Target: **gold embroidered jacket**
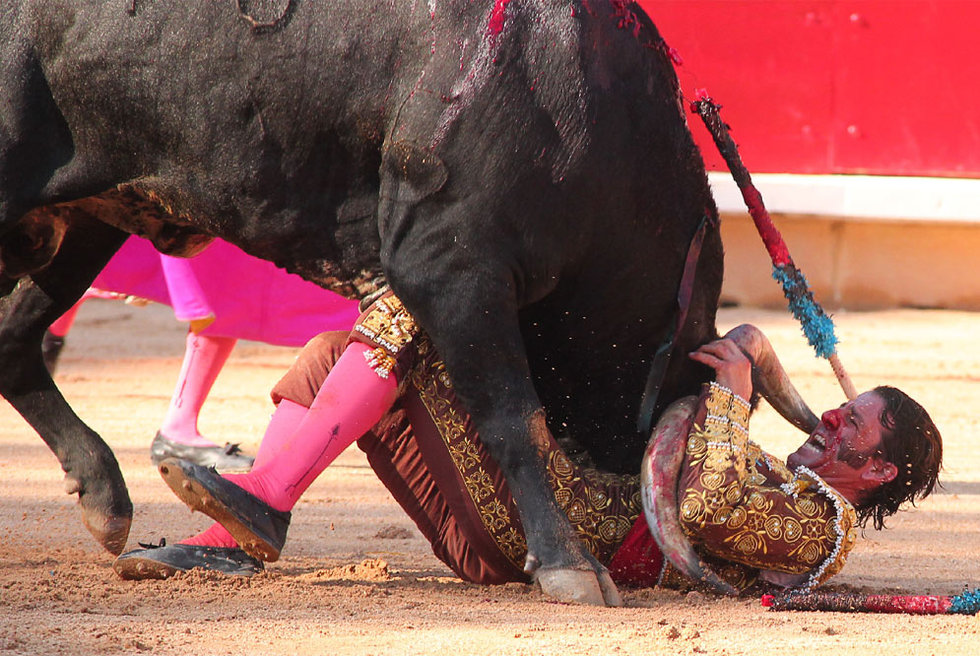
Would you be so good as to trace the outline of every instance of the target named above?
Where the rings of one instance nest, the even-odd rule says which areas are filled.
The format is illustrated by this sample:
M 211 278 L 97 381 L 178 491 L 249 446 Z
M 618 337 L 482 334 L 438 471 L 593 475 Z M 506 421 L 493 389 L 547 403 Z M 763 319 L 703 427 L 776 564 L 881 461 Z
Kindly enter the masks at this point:
M 708 414 L 691 432 L 680 480 L 680 521 L 687 535 L 718 574 L 742 591 L 756 581 L 759 570 L 772 570 L 800 576 L 807 587 L 818 585 L 839 571 L 856 538 L 856 515 L 850 504 L 812 472 L 802 468 L 794 474 L 748 439 L 749 405 L 730 391 L 713 383 L 703 392 Z M 439 394 L 426 393 L 432 385 L 452 388 L 439 357 L 428 358 L 429 345 L 408 311 L 389 290 L 372 301 L 359 319 L 350 338 L 373 346 L 365 355 L 369 364 L 382 378 L 394 373 L 400 380 L 420 359 L 433 362 L 416 375 L 429 377 L 415 382 L 421 396 L 438 406 L 430 409 L 444 431 L 454 461 L 473 436 L 464 430 L 462 420 L 444 421 L 454 406 Z M 609 562 L 642 511 L 637 476 L 620 476 L 573 467 L 558 447 L 550 454 L 548 470 L 557 499 L 584 541 L 601 562 Z M 479 485 L 471 494 L 501 551 L 520 569 L 526 548 L 509 513 L 504 525 L 494 493 Z M 672 587 L 691 584 L 668 566 L 658 581 Z M 462 464 L 482 462 L 471 458 L 459 463 L 462 480 L 468 484 L 478 479 Z M 492 503 L 494 512 L 490 513 L 483 506 Z
M 689 539 L 703 551 L 723 560 L 762 570 L 770 570 L 802 576 L 806 588 L 818 585 L 839 571 L 856 540 L 856 515 L 852 505 L 813 472 L 801 466 L 794 474 L 781 462 L 771 457 L 748 439 L 748 403 L 725 388 L 713 383 L 702 393 L 707 412 L 702 424 L 696 423 L 690 434 L 680 480 L 680 521 Z M 733 581 L 739 588 L 751 583 L 743 573 Z

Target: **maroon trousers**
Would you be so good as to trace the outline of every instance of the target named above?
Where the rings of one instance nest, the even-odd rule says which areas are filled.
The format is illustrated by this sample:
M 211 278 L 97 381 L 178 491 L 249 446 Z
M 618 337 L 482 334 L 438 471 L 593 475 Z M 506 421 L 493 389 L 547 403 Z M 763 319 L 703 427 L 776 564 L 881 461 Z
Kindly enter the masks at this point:
M 441 362 L 423 334 L 413 340 L 409 366 L 402 369 L 398 402 L 376 427 L 357 442 L 376 474 L 430 543 L 436 556 L 465 581 L 489 584 L 529 580 L 523 569 L 527 545 L 517 511 L 504 477 L 479 440 L 469 415 L 461 408 Z M 616 475 L 575 467 L 553 439 L 547 469 L 558 500 L 581 538 L 600 562 L 613 565 L 612 571 L 620 581 L 654 584 L 662 560 L 644 527 L 637 477 Z M 359 339 L 358 333 L 333 332 L 320 334 L 307 345 L 292 368 L 274 388 L 271 395 L 277 404 L 283 398 L 308 407 L 349 339 Z M 629 558 L 613 558 L 624 542 L 631 546 Z M 632 576 L 631 571 L 644 573 L 639 581 Z

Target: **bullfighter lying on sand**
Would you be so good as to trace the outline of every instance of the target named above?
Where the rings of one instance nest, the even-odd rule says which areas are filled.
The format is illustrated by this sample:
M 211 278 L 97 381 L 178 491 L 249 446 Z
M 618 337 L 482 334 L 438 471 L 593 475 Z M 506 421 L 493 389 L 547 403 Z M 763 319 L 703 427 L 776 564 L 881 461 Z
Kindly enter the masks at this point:
M 529 580 L 522 570 L 527 548 L 509 488 L 455 398 L 451 383 L 435 351 L 396 297 L 388 294 L 370 304 L 351 333 L 324 333 L 313 339 L 271 394 L 277 406 L 250 474 L 224 475 L 174 458 L 161 463 L 160 473 L 182 501 L 218 520 L 209 530 L 179 543 L 130 551 L 116 559 L 114 570 L 127 579 L 164 578 L 195 567 L 248 576 L 279 557 L 290 521 L 290 509 L 315 478 L 355 439 L 365 452 L 372 468 L 430 543 L 436 556 L 465 581 L 489 584 Z M 757 329 L 742 325 L 723 338 L 700 348 L 689 357 L 715 369 L 716 377 L 689 406 L 693 418 L 678 476 L 678 518 L 685 534 L 714 573 L 739 591 L 762 586 L 814 587 L 840 571 L 861 527 L 871 518 L 876 529 L 904 503 L 923 498 L 934 489 L 941 464 L 942 440 L 924 408 L 895 388 L 881 386 L 823 414 L 804 443 L 783 464 L 748 439 L 753 363 L 771 355 L 771 346 Z M 551 436 L 545 445 L 550 484 L 580 537 L 617 582 L 629 585 L 690 584 L 659 550 L 644 519 L 638 476 L 605 473 L 575 462 Z

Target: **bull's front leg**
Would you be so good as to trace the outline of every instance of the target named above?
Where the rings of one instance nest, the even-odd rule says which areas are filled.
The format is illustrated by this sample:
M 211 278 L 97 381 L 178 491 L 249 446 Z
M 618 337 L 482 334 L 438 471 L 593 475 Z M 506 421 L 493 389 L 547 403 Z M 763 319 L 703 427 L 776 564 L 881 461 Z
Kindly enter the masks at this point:
M 41 344 L 45 329 L 78 299 L 125 238 L 125 233 L 92 220 L 88 225 L 75 225 L 70 230 L 53 262 L 43 271 L 21 279 L 13 290 L 0 300 L 0 392 L 40 435 L 57 457 L 65 473 L 66 492 L 78 495 L 84 524 L 104 548 L 118 555 L 126 544 L 133 511 L 127 488 L 115 457 L 104 441 L 78 418 L 51 379 L 41 354 Z
M 544 413 L 533 386 L 519 328 L 513 292 L 504 286 L 492 290 L 486 282 L 454 284 L 444 279 L 436 284 L 417 268 L 411 276 L 392 275 L 392 287 L 428 332 L 452 378 L 455 390 L 474 418 L 481 440 L 503 471 L 514 498 L 526 536 L 528 551 L 524 570 L 538 582 L 545 594 L 562 601 L 598 605 L 621 605 L 620 597 L 605 567 L 596 560 L 580 540 L 560 507 L 548 482 L 545 453 L 550 436 Z

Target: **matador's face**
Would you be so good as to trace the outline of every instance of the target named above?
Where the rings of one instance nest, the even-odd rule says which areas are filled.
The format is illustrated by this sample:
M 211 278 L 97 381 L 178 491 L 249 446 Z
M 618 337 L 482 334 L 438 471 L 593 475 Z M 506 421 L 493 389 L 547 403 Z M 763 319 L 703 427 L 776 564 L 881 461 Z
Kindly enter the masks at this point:
M 793 469 L 805 465 L 834 487 L 854 487 L 882 456 L 882 439 L 887 430 L 882 424 L 881 419 L 884 409 L 884 401 L 875 392 L 866 392 L 837 408 L 823 413 L 820 422 L 803 445 L 787 458 L 787 465 Z

